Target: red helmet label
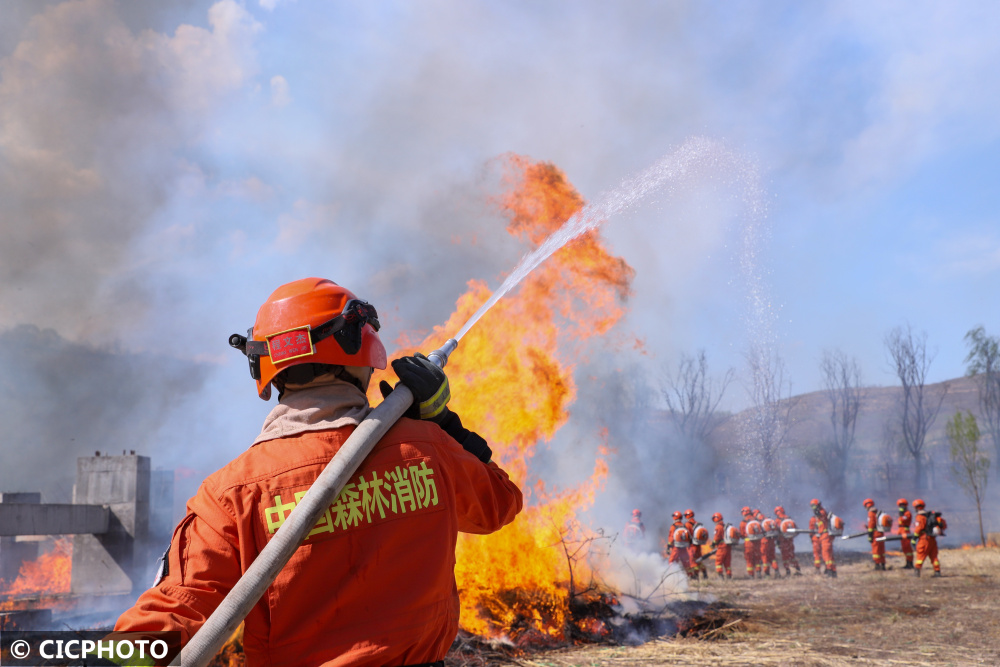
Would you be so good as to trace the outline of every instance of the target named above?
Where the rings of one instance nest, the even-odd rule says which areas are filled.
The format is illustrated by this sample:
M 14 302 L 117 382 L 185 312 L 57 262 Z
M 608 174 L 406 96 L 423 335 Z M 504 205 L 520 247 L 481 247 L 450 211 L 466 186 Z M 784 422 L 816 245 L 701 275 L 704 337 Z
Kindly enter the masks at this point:
M 266 337 L 270 357 L 273 363 L 277 363 L 315 354 L 315 350 L 310 335 L 310 324 L 278 333 Z

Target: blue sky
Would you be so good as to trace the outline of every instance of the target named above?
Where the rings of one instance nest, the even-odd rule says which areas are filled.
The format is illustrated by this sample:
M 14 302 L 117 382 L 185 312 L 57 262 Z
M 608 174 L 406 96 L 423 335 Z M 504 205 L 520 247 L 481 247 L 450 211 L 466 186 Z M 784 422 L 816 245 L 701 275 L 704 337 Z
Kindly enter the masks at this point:
M 978 324 L 1000 335 L 1000 230 L 998 211 L 1000 12 L 995 3 L 601 2 L 306 2 L 293 0 L 145 3 L 81 0 L 70 2 L 7 2 L 0 32 L 0 211 L 5 239 L 0 252 L 0 329 L 27 323 L 56 330 L 66 340 L 136 352 L 165 350 L 210 369 L 202 389 L 176 401 L 175 414 L 149 441 L 156 443 L 226 434 L 204 463 L 218 466 L 251 441 L 269 407 L 256 399 L 242 358 L 225 347 L 227 334 L 248 328 L 261 302 L 278 284 L 310 274 L 333 278 L 373 301 L 385 315 L 387 341 L 403 330 L 425 330 L 444 319 L 469 279 L 484 279 L 495 287 L 525 249 L 502 232 L 503 220 L 486 203 L 497 158 L 508 151 L 557 164 L 589 201 L 698 135 L 724 146 L 755 167 L 765 205 L 757 274 L 774 307 L 766 335 L 783 358 L 795 392 L 819 390 L 822 350 L 837 347 L 858 358 L 867 383 L 892 385 L 882 342 L 888 329 L 909 322 L 937 352 L 929 376 L 934 382 L 963 374 L 964 333 Z M 702 347 L 713 369 L 740 368 L 748 341 L 747 306 L 739 266 L 746 185 L 723 165 L 603 227 L 610 246 L 636 269 L 635 293 L 618 334 L 643 338 L 648 356 L 617 355 L 654 373 Z M 734 384 L 726 404 L 740 408 L 746 393 Z

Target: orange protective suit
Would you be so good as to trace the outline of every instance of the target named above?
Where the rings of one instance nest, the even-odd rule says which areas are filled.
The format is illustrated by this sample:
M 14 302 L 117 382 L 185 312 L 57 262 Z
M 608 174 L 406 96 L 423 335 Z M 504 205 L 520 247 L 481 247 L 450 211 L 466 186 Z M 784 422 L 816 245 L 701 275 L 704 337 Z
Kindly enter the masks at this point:
M 817 530 L 813 543 L 813 549 L 817 570 L 819 570 L 820 558 L 828 573 L 836 573 L 836 567 L 833 552 L 833 537 L 829 532 L 829 513 L 821 506 L 810 520 L 810 530 Z
M 724 522 L 717 522 L 713 536 L 712 547 L 716 549 L 715 558 L 715 566 L 717 573 L 720 577 L 724 575 L 728 578 L 732 578 L 731 566 L 732 554 L 732 545 L 725 543 L 724 538 L 725 527 Z
M 872 546 L 872 558 L 877 567 L 885 564 L 885 542 L 877 540 L 885 534 L 878 530 L 877 519 L 880 511 L 877 508 L 873 507 L 868 510 L 867 525 L 866 527 L 869 534 L 869 538 Z
M 896 532 L 901 536 L 900 542 L 901 550 L 905 558 L 908 568 L 912 567 L 914 557 L 913 546 L 910 539 L 910 528 L 912 521 L 912 514 L 907 510 L 901 513 L 897 521 L 897 528 Z
M 751 521 L 745 517 L 740 524 L 740 534 L 744 541 L 744 555 L 746 563 L 746 569 L 749 578 L 754 578 L 756 573 L 759 573 L 761 568 L 760 559 L 759 540 L 747 540 L 747 524 Z
M 683 522 L 678 521 L 672 524 L 669 533 L 670 554 L 668 560 L 669 563 L 679 563 L 685 572 L 691 577 L 692 571 L 689 548 L 690 546 L 690 538 L 688 533 L 687 544 L 681 544 L 675 543 L 675 533 L 678 528 L 686 528 Z
M 387 432 L 246 618 L 243 641 L 248 665 L 320 665 L 353 666 L 408 665 L 442 660 L 458 632 L 459 600 L 454 574 L 457 533 L 488 534 L 511 522 L 522 507 L 522 492 L 495 463 L 484 464 L 434 424 L 402 418 Z M 205 480 L 196 495 L 188 501 L 187 514 L 173 533 L 166 576 L 118 619 L 117 631 L 179 631 L 185 644 L 251 564 L 355 427 L 346 426 L 263 441 Z
M 940 573 L 940 563 L 938 559 L 938 547 L 936 539 L 928 525 L 932 523 L 932 513 L 927 510 L 919 510 L 914 525 L 913 534 L 917 537 L 916 558 L 914 565 L 918 574 L 925 560 L 930 559 L 935 572 Z M 943 532 L 947 527 L 947 522 L 942 518 L 936 518 L 937 523 Z
M 760 541 L 760 557 L 763 568 L 763 573 L 768 576 L 770 575 L 770 569 L 773 568 L 777 577 L 779 571 L 776 556 L 776 537 L 772 538 L 765 535 Z
M 692 539 L 692 543 L 688 550 L 691 567 L 696 577 L 700 573 L 707 572 L 707 568 L 704 562 L 699 563 L 698 560 L 702 554 L 702 545 L 693 544 L 694 534 L 694 528 L 697 522 L 692 519 L 684 523 Z

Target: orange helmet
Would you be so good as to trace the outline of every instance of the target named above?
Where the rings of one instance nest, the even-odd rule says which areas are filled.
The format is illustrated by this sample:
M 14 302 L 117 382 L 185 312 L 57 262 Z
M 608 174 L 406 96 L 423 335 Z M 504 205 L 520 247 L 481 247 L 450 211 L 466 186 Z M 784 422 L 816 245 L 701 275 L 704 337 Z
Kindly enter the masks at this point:
M 810 501 L 810 505 L 815 508 L 816 507 L 821 506 L 821 502 L 817 499 L 816 500 L 815 498 Z
M 744 506 L 741 510 L 741 514 L 745 516 L 751 513 L 751 508 L 748 506 Z
M 779 505 L 774 508 L 774 512 L 776 516 L 780 518 L 784 516 L 785 514 L 785 509 L 781 506 Z
M 313 363 L 385 369 L 386 365 L 386 351 L 377 334 L 380 325 L 374 307 L 358 298 L 350 291 L 329 280 L 317 278 L 306 278 L 283 285 L 273 292 L 259 309 L 254 326 L 245 337 L 235 333 L 229 338 L 230 345 L 246 353 L 261 399 L 269 400 L 271 392 L 270 384 L 282 371 L 297 365 Z
M 754 509 L 756 510 L 753 510 L 753 515 L 755 519 L 759 521 L 763 521 L 765 517 L 764 516 L 762 512 L 758 509 Z
M 677 511 L 673 512 L 672 517 L 674 521 L 680 521 L 682 518 L 682 514 L 680 511 Z
M 716 512 L 711 517 L 712 521 L 718 523 L 723 521 L 723 515 L 720 513 Z
M 916 499 L 913 503 L 913 507 L 918 510 L 923 509 L 925 508 L 925 504 L 923 500 L 921 499 Z
M 908 501 L 904 498 L 901 498 L 897 500 L 897 504 L 898 506 L 902 506 L 904 507 L 908 505 Z
M 694 518 L 695 514 L 693 510 L 692 509 L 688 509 L 686 510 L 685 510 L 683 515 L 684 517 L 689 519 Z
M 866 508 L 870 508 L 874 506 L 874 500 L 870 498 L 866 498 L 863 502 L 863 506 Z
M 637 518 L 641 517 L 641 511 L 638 509 L 633 509 L 632 514 L 632 516 Z

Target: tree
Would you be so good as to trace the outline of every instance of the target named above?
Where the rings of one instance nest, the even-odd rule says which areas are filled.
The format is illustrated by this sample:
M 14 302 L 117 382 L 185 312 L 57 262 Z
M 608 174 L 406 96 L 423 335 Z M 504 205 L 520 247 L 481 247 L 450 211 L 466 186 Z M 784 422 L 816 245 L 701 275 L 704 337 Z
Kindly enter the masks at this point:
M 830 418 L 833 434 L 833 438 L 826 450 L 821 453 L 823 463 L 820 467 L 826 475 L 829 486 L 829 490 L 842 493 L 846 486 L 845 478 L 851 452 L 855 443 L 855 429 L 864 394 L 861 384 L 861 375 L 856 359 L 850 358 L 840 350 L 824 352 L 821 367 L 826 394 L 831 404 Z
M 784 365 L 781 357 L 765 346 L 756 345 L 751 347 L 746 356 L 752 384 L 747 388 L 752 405 L 745 413 L 745 421 L 743 425 L 743 435 L 756 470 L 757 492 L 760 496 L 765 488 L 772 489 L 779 480 L 778 457 L 785 440 L 790 422 L 790 413 L 796 402 L 790 398 L 792 384 L 788 383 L 788 393 L 784 395 Z M 760 497 L 761 501 L 773 499 Z
M 981 504 L 986 485 L 990 461 L 979 446 L 981 436 L 975 416 L 966 410 L 965 416 L 960 409 L 946 425 L 947 436 L 950 443 L 950 456 L 952 463 L 952 472 L 955 480 L 967 494 L 975 501 L 978 514 L 982 545 L 985 546 L 986 542 L 983 526 Z
M 930 396 L 926 388 L 926 376 L 934 355 L 928 355 L 926 347 L 926 333 L 915 336 L 910 326 L 893 328 L 884 338 L 890 365 L 901 382 L 902 392 L 900 397 L 899 428 L 903 448 L 914 460 L 915 488 L 920 489 L 923 484 L 926 437 L 937 416 L 949 387 L 946 383 L 937 400 Z
M 970 349 L 965 361 L 967 365 L 967 375 L 976 379 L 978 383 L 978 393 L 980 405 L 980 414 L 984 424 L 986 434 L 992 442 L 995 454 L 995 460 L 1000 461 L 1000 339 L 986 335 L 984 328 L 980 326 L 969 331 L 965 337 Z
M 699 350 L 696 356 L 682 355 L 676 373 L 667 372 L 661 390 L 671 415 L 678 430 L 693 441 L 704 443 L 707 437 L 718 424 L 715 413 L 726 389 L 733 379 L 733 370 L 729 369 L 717 385 L 708 376 L 705 350 Z

